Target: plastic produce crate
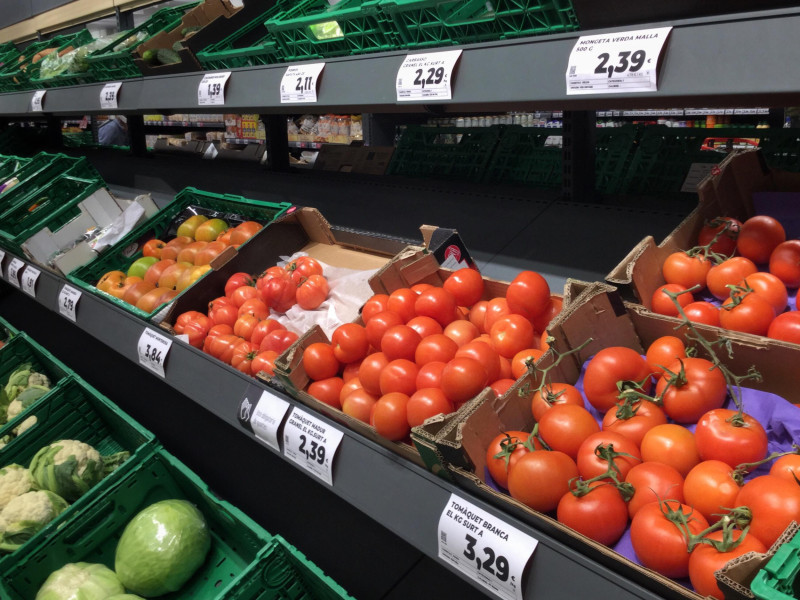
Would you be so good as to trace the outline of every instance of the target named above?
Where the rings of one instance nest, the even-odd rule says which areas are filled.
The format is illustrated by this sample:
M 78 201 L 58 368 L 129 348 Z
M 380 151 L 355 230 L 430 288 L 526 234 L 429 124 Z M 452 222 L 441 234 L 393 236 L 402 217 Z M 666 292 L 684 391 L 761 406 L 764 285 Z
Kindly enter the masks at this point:
M 90 66 L 90 70 L 99 81 L 106 81 L 139 77 L 141 73 L 134 61 L 133 51 L 139 44 L 143 43 L 161 31 L 170 29 L 176 26 L 185 12 L 197 6 L 200 2 L 196 2 L 174 7 L 160 9 L 155 13 L 143 24 L 114 39 L 110 44 L 91 53 L 87 58 Z M 137 35 L 136 42 L 128 46 L 119 46 L 126 40 Z
M 434 46 L 444 46 L 571 31 L 578 29 L 578 21 L 571 0 L 448 0 L 381 0 L 380 9 L 390 17 L 404 45 L 410 48 L 420 48 Z
M 795 534 L 792 539 L 780 545 L 768 562 L 755 576 L 750 585 L 753 594 L 760 600 L 791 600 L 800 597 L 800 580 L 797 576 L 800 571 L 800 535 Z
M 6 583 L 17 578 L 9 575 L 29 553 L 35 550 L 74 516 L 90 506 L 108 490 L 115 486 L 131 473 L 135 473 L 142 462 L 153 454 L 157 446 L 154 435 L 148 431 L 84 381 L 74 376 L 64 380 L 55 391 L 34 405 L 25 413 L 26 417 L 36 416 L 37 423 L 0 449 L 0 466 L 16 463 L 27 467 L 38 450 L 54 442 L 65 439 L 79 440 L 92 446 L 104 457 L 127 449 L 131 454 L 128 459 L 85 494 L 14 553 L 0 556 L 0 579 Z M 23 596 L 33 598 L 32 594 Z
M 487 166 L 483 181 L 488 183 L 529 184 L 539 184 L 548 187 L 561 184 L 561 169 L 560 148 L 545 147 L 549 138 L 562 135 L 561 128 L 532 128 L 515 125 L 505 128 Z
M 41 60 L 34 63 L 32 60 L 35 55 L 45 49 L 54 48 L 61 52 L 71 47 L 76 48 L 92 41 L 92 34 L 85 29 L 75 33 L 56 36 L 50 39 L 32 43 L 19 57 L 25 57 L 14 65 L 13 61 L 0 71 L 0 92 L 6 92 L 33 89 L 38 86 L 35 81 L 38 77 Z
M 18 59 L 21 53 L 13 42 L 7 42 L 0 45 L 0 72 L 6 67 L 18 61 Z
M 12 372 L 24 363 L 30 363 L 34 371 L 47 375 L 53 388 L 63 379 L 74 374 L 70 369 L 27 335 L 18 332 L 5 321 L 0 320 L 0 334 L 6 332 L 12 334 L 11 338 L 0 348 L 0 386 L 5 386 Z M 0 437 L 6 434 L 6 425 L 0 428 Z
M 621 127 L 601 128 L 596 128 L 595 157 L 595 172 L 596 188 L 600 193 L 611 194 L 617 193 L 621 187 L 627 170 L 637 146 L 637 141 L 642 134 L 644 128 L 634 125 L 626 125 Z
M 133 262 L 142 256 L 141 246 L 149 239 L 156 238 L 165 241 L 175 236 L 180 217 L 185 214 L 189 207 L 198 207 L 200 212 L 212 211 L 224 215 L 238 215 L 243 220 L 254 220 L 266 225 L 284 213 L 291 205 L 290 203 L 276 203 L 247 199 L 240 196 L 228 194 L 223 195 L 202 191 L 192 187 L 187 187 L 176 195 L 175 199 L 155 216 L 138 226 L 115 245 L 92 262 L 70 272 L 67 277 L 72 282 L 83 289 L 96 294 L 148 321 L 157 314 L 164 305 L 157 307 L 151 312 L 147 313 L 121 300 L 98 291 L 95 286 L 102 275 L 111 270 L 119 270 L 126 271 Z M 176 296 L 191 290 L 191 286 Z M 230 225 L 232 218 L 227 218 Z
M 5 181 L 15 172 L 19 170 L 31 160 L 30 158 L 15 156 L 3 156 L 2 161 L 0 164 L 0 180 Z
M 113 569 L 117 543 L 127 523 L 140 511 L 155 502 L 168 499 L 185 499 L 194 504 L 205 516 L 211 536 L 211 548 L 205 562 L 179 592 L 158 596 L 164 600 L 182 598 L 195 600 L 230 599 L 228 591 L 256 562 L 272 536 L 238 509 L 225 501 L 217 499 L 199 477 L 168 452 L 159 450 L 138 463 L 101 495 L 96 495 L 94 502 L 73 513 L 61 529 L 39 543 L 18 562 L 4 571 L 10 600 L 31 599 L 50 573 L 69 562 L 83 561 L 104 564 Z
M 97 79 L 87 66 L 87 71 L 76 73 L 71 73 L 65 72 L 49 77 L 42 77 L 41 65 L 44 60 L 37 63 L 37 68 L 32 72 L 30 82 L 32 87 L 41 88 L 50 88 L 61 87 L 70 85 L 94 83 Z M 69 41 L 58 48 L 59 55 L 63 52 L 76 49 L 86 45 L 94 41 L 93 36 L 87 31 L 78 39 Z
M 344 589 L 328 577 L 299 551 L 280 536 L 275 536 L 261 552 L 257 561 L 241 579 L 227 590 L 227 600 L 340 600 L 351 599 Z
M 767 163 L 771 168 L 793 172 L 800 172 L 800 134 L 793 128 L 779 129 L 770 129 L 754 130 L 753 137 L 761 138 L 759 145 Z
M 280 51 L 282 60 L 291 61 L 342 56 L 398 49 L 400 41 L 388 17 L 379 8 L 380 0 L 342 0 L 333 6 L 326 0 L 301 0 L 291 8 L 266 21 L 265 25 L 274 38 Z
M 7 321 L 0 316 L 0 348 L 10 342 L 13 337 L 17 335 L 20 332 Z

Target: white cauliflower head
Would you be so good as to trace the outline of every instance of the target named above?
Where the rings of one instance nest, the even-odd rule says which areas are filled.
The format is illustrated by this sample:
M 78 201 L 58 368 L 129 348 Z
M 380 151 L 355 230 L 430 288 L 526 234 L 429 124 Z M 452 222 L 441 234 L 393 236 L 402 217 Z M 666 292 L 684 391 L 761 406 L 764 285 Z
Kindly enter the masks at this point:
M 4 509 L 7 504 L 13 499 L 30 491 L 38 489 L 34 480 L 28 469 L 16 464 L 11 464 L 0 470 L 0 510 Z
M 26 419 L 15 428 L 14 427 L 13 433 L 18 436 L 35 425 L 37 422 L 37 416 L 31 416 Z
M 7 421 L 10 421 L 21 413 L 23 409 L 22 403 L 17 399 L 15 399 L 8 405 L 7 410 Z
M 27 531 L 32 531 L 31 535 L 51 521 L 67 507 L 65 501 L 51 492 L 43 491 L 30 491 L 11 499 L 0 513 L 0 534 L 7 538 Z
M 78 476 L 82 476 L 91 462 L 102 464 L 102 460 L 98 451 L 90 445 L 77 440 L 62 440 L 50 445 L 52 446 L 60 446 L 53 459 L 53 463 L 57 466 L 65 462 L 74 456 L 77 461 L 77 468 L 76 472 Z

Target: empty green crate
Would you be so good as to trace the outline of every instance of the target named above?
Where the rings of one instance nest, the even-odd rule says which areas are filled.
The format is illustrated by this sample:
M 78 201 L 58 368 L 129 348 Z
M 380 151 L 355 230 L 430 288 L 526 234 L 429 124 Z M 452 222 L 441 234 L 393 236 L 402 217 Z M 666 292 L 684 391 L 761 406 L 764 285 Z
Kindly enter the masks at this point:
M 0 164 L 0 181 L 4 181 L 13 175 L 13 173 L 19 170 L 32 159 L 29 158 L 14 156 L 4 156 L 3 160 Z
M 380 9 L 390 16 L 403 44 L 410 48 L 453 45 L 572 31 L 578 29 L 578 22 L 571 0 L 381 0 Z
M 300 0 L 293 7 L 266 21 L 265 25 L 277 44 L 283 61 L 289 61 L 346 56 L 371 52 L 393 50 L 399 48 L 400 41 L 387 15 L 379 10 L 380 0 L 342 0 L 332 7 L 327 0 Z
M 26 48 L 21 54 L 25 59 L 16 65 L 12 64 L 0 71 L 0 92 L 5 92 L 34 89 L 39 86 L 37 82 L 42 61 L 32 62 L 34 55 L 48 48 L 55 48 L 60 52 L 72 46 L 76 48 L 92 41 L 92 34 L 86 29 L 74 33 L 56 36 L 50 39 L 39 42 L 35 42 Z
M 26 413 L 26 418 L 35 416 L 37 420 L 33 426 L 0 449 L 0 466 L 6 466 L 13 463 L 28 467 L 33 456 L 42 448 L 60 440 L 78 440 L 92 446 L 104 457 L 122 451 L 129 451 L 131 456 L 115 470 L 78 499 L 66 510 L 14 553 L 0 556 L 0 578 L 7 585 L 13 580 L 16 585 L 16 578 L 10 575 L 28 555 L 36 550 L 75 516 L 85 509 L 136 469 L 142 461 L 151 456 L 157 447 L 154 436 L 94 389 L 79 378 L 69 377 L 61 382 L 56 390 L 30 408 Z M 32 593 L 22 597 L 33 597 Z
M 205 517 L 211 537 L 211 548 L 205 562 L 179 591 L 159 596 L 163 600 L 189 599 L 194 600 L 226 600 L 231 597 L 228 591 L 256 562 L 272 536 L 238 509 L 227 502 L 217 499 L 199 477 L 168 452 L 159 450 L 138 463 L 89 505 L 77 512 L 56 532 L 41 542 L 14 565 L 3 571 L 10 600 L 32 599 L 49 574 L 67 563 L 81 561 L 104 564 L 113 569 L 117 543 L 126 525 L 138 512 L 158 501 L 170 499 L 188 500 L 198 508 Z
M 800 133 L 794 128 L 767 129 L 753 130 L 749 137 L 760 138 L 759 146 L 767 163 L 771 168 L 793 172 L 800 172 Z
M 626 125 L 621 127 L 597 128 L 595 135 L 595 172 L 596 190 L 604 194 L 615 194 L 619 192 L 623 184 L 624 178 L 637 146 L 637 141 L 642 134 L 643 127 L 634 125 Z
M 137 227 L 116 244 L 92 262 L 70 272 L 67 277 L 72 282 L 83 289 L 96 294 L 144 319 L 148 320 L 155 316 L 164 306 L 158 306 L 149 314 L 110 295 L 98 291 L 95 286 L 102 275 L 111 270 L 126 271 L 133 262 L 142 256 L 142 246 L 147 240 L 155 238 L 165 241 L 175 237 L 179 218 L 190 206 L 220 213 L 230 224 L 233 214 L 244 220 L 253 220 L 265 225 L 283 214 L 291 205 L 290 203 L 276 203 L 247 199 L 240 196 L 228 194 L 222 195 L 187 187 L 176 195 L 175 199 L 156 215 Z M 223 215 L 232 215 L 228 219 Z M 180 293 L 185 293 L 190 287 Z
M 506 127 L 485 171 L 484 182 L 491 183 L 521 184 L 530 185 L 533 169 L 533 162 L 544 156 L 537 150 L 544 149 L 549 137 L 562 135 L 562 129 L 524 127 L 516 125 Z M 557 170 L 560 176 L 560 159 Z M 552 147 L 547 150 L 552 151 Z
M 7 42 L 0 45 L 0 71 L 1 71 L 8 66 L 18 62 L 18 59 L 21 53 L 17 48 L 13 42 Z

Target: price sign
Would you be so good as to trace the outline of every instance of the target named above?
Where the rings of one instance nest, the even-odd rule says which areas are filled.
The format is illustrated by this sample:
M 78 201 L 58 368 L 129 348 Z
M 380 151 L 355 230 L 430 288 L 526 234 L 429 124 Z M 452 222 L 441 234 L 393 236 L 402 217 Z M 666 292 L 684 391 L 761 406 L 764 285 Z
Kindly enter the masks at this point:
M 114 109 L 118 108 L 118 96 L 123 82 L 113 82 L 105 84 L 100 93 L 100 107 L 103 109 Z
M 282 79 L 280 87 L 280 103 L 289 103 L 317 102 L 317 81 L 326 63 L 311 63 L 313 64 L 294 65 L 287 68 Z
M 407 55 L 398 71 L 396 79 L 396 87 L 397 101 L 414 101 L 431 99 L 452 100 L 452 72 L 461 54 L 461 49 L 427 54 Z
M 197 94 L 198 100 L 198 105 L 202 106 L 215 105 L 225 105 L 224 95 L 226 83 L 232 72 L 218 72 L 216 73 L 209 73 L 205 74 L 199 85 Z
M 1 250 L 0 251 L 0 277 L 2 274 L 2 263 L 5 257 L 5 251 Z
M 33 112 L 43 112 L 43 107 L 44 97 L 47 90 L 36 90 L 31 98 L 30 111 Z
M 657 66 L 671 27 L 658 28 L 579 37 L 571 52 L 566 73 L 566 87 L 567 95 L 575 95 L 644 92 L 652 92 L 657 90 Z
M 249 390 L 240 404 L 238 417 L 240 422 L 248 424 L 257 438 L 276 450 L 280 451 L 278 436 L 278 429 L 290 407 L 289 403 L 267 391 L 261 391 L 257 401 L 254 406 L 252 399 L 259 389 L 255 388 Z
M 523 571 L 539 541 L 469 502 L 452 493 L 440 517 L 438 527 L 438 556 L 504 600 L 523 600 L 522 580 Z
M 333 485 L 332 470 L 334 457 L 344 434 L 339 430 L 300 408 L 294 407 L 284 426 L 283 437 L 284 446 L 283 453 L 288 458 L 330 485 Z
M 139 338 L 137 347 L 139 360 L 140 364 L 162 377 L 165 377 L 164 363 L 172 343 L 172 340 L 146 327 Z
M 80 291 L 66 284 L 61 287 L 58 300 L 59 313 L 75 323 L 76 321 L 76 314 L 78 302 L 81 295 Z
M 30 265 L 28 265 L 23 272 L 21 279 L 21 287 L 24 292 L 35 298 L 35 286 L 40 274 L 40 270 Z
M 25 263 L 20 259 L 15 257 L 9 264 L 7 274 L 7 281 L 16 287 L 20 289 L 20 282 L 19 275 L 21 270 L 25 267 Z

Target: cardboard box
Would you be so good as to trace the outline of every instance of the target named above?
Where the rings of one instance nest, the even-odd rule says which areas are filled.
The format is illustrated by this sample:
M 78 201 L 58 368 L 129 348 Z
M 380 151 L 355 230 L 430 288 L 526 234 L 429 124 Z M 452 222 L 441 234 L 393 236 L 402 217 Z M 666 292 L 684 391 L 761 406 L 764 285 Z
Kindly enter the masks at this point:
M 315 169 L 327 171 L 358 173 L 376 175 L 383 175 L 388 167 L 394 148 L 390 147 L 355 146 L 343 146 L 331 144 L 327 144 L 322 146 L 314 165 Z

